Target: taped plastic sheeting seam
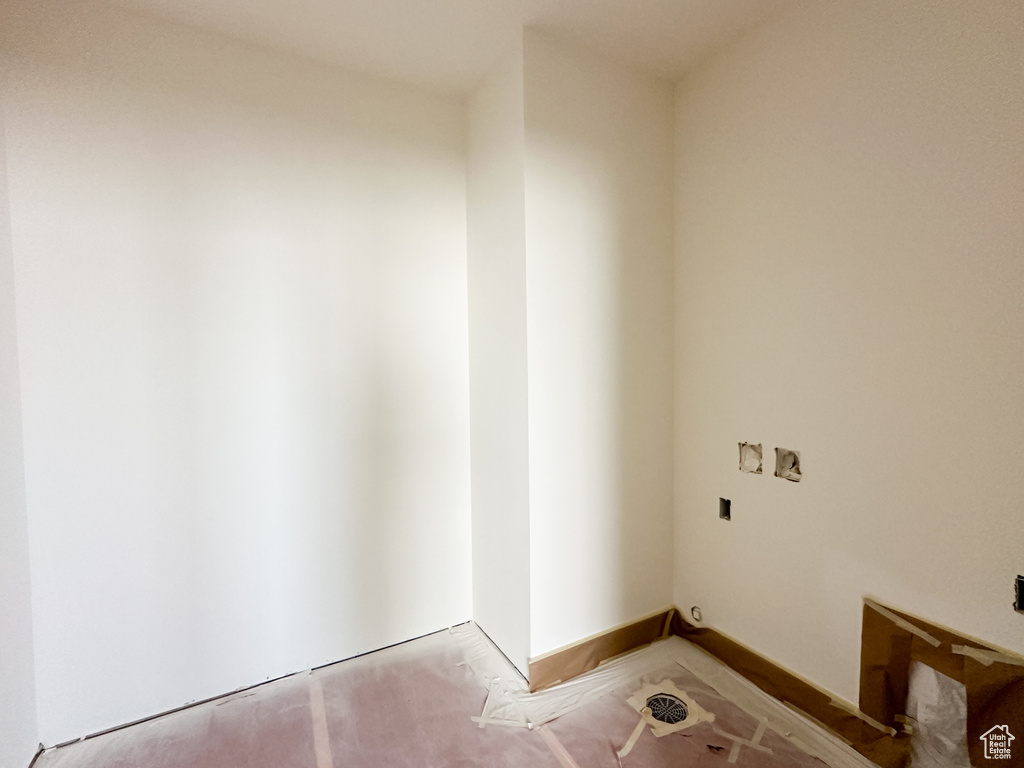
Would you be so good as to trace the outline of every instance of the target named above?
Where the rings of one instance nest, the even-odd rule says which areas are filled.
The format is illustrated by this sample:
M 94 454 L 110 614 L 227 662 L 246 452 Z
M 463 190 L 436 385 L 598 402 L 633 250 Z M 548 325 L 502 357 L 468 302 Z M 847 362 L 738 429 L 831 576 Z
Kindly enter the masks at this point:
M 942 645 L 940 640 L 889 610 L 875 601 L 869 598 L 864 599 L 865 604 L 901 628 L 914 634 L 935 647 Z
M 309 687 L 310 703 L 315 755 L 317 768 L 332 768 L 334 764 L 332 751 L 330 744 L 327 719 L 322 685 L 319 679 L 313 676 L 311 669 L 309 679 Z
M 645 725 L 649 725 L 655 737 L 660 737 L 695 725 L 702 722 L 714 722 L 715 715 L 707 711 L 685 692 L 681 690 L 669 679 L 657 684 L 646 684 L 626 701 L 641 714 L 641 718 L 629 739 L 618 754 L 620 758 L 629 754 L 642 733 Z
M 842 701 L 833 698 L 830 702 L 830 705 L 856 717 L 874 728 L 891 736 L 897 736 L 896 729 L 885 725 L 867 715 L 858 709 Z
M 456 627 L 454 634 L 462 644 L 471 665 L 486 673 L 480 680 L 485 690 L 495 686 L 501 690 L 489 698 L 483 711 L 478 714 L 482 717 L 497 720 L 525 721 L 538 727 L 622 687 L 637 685 L 636 681 L 651 670 L 672 663 L 685 641 L 676 637 L 671 637 L 615 659 L 600 667 L 550 689 L 529 693 L 526 682 L 505 658 L 494 651 L 493 646 L 473 624 Z
M 781 701 L 782 704 L 793 713 L 806 719 L 811 722 L 824 732 L 828 733 L 848 746 L 852 748 L 853 742 L 842 734 L 836 731 L 820 720 L 805 712 L 798 707 L 787 701 Z
M 646 719 L 642 716 L 627 741 L 617 754 L 619 758 L 627 756 L 632 750 L 642 733 L 646 724 Z M 640 715 L 643 715 L 642 710 Z
M 470 717 L 472 721 L 477 723 L 479 727 L 483 728 L 487 725 L 498 725 L 533 729 L 533 724 L 525 710 L 513 696 L 504 688 L 501 678 L 494 678 L 488 687 L 488 694 L 485 700 L 482 713 L 479 717 Z M 509 706 L 504 707 L 498 706 L 494 703 L 497 698 L 508 700 Z M 496 710 L 511 716 L 501 717 L 492 715 Z
M 952 645 L 952 651 L 953 653 L 972 658 L 987 667 L 996 662 L 1017 666 L 1024 666 L 1024 658 L 1016 657 L 997 651 L 991 650 L 981 649 L 960 645 Z
M 824 730 L 800 711 L 785 705 L 693 644 L 678 638 L 679 653 L 674 661 L 755 718 L 768 717 L 770 727 L 802 751 L 835 768 L 878 768 L 875 764 L 855 751 L 836 734 Z
M 563 768 L 580 768 L 568 751 L 556 736 L 545 726 L 541 726 L 537 730 Z
M 516 727 L 528 729 L 533 728 L 530 724 L 519 721 L 506 720 L 479 716 L 471 716 L 470 720 L 476 723 L 482 728 L 487 725 L 498 725 L 508 727 Z
M 761 719 L 752 738 L 748 740 L 715 727 L 714 731 L 718 734 L 733 741 L 733 746 L 730 752 L 728 760 L 729 763 L 736 763 L 740 752 L 741 746 L 745 745 L 768 754 L 773 754 L 773 750 L 759 743 L 766 730 L 768 725 L 767 719 Z

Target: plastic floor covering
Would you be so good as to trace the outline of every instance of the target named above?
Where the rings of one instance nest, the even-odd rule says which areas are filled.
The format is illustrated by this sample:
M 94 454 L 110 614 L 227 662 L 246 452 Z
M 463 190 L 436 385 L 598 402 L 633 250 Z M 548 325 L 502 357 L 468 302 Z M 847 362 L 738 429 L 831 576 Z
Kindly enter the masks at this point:
M 690 766 L 741 766 L 775 768 L 871 766 L 823 731 L 758 692 L 685 641 L 673 637 L 615 660 L 571 682 L 530 695 L 521 676 L 471 623 L 310 672 L 301 673 L 135 725 L 44 752 L 36 768 L 370 768 L 485 766 L 489 768 L 652 768 Z M 658 687 L 686 694 L 690 711 L 677 723 L 659 722 L 642 697 Z M 674 718 L 687 709 L 674 704 Z M 677 729 L 656 737 L 657 729 Z M 660 713 L 663 700 L 651 704 Z

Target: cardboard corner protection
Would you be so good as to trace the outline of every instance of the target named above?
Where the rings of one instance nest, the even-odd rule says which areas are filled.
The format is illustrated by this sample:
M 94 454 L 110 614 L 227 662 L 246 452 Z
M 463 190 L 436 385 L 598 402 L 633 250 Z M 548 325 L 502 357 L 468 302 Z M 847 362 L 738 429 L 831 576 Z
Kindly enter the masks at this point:
M 993 765 L 1024 768 L 1024 659 L 909 615 L 869 600 L 864 600 L 861 651 L 860 710 L 884 724 L 895 726 L 905 721 L 910 669 L 913 662 L 920 662 L 963 684 L 967 695 L 967 746 L 972 768 L 985 768 Z M 989 741 L 1002 733 L 1015 737 L 1009 743 L 1009 756 L 985 757 Z

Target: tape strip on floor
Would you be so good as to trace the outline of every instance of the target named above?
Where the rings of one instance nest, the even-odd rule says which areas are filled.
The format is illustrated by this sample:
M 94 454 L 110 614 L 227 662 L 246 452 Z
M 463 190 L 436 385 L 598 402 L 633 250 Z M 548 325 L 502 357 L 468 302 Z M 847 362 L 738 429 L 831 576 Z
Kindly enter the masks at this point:
M 637 725 L 625 744 L 617 753 L 619 758 L 627 756 L 633 748 L 642 734 L 647 722 L 642 716 Z
M 857 708 L 843 701 L 833 698 L 830 702 L 830 706 L 837 708 L 860 719 L 877 730 L 888 734 L 893 737 L 897 735 L 896 729 L 885 725 L 867 715 Z
M 314 743 L 314 748 L 317 768 L 333 768 L 333 754 L 330 746 L 323 690 L 320 680 L 314 677 L 311 672 L 309 682 L 310 703 Z
M 773 750 L 759 743 L 767 728 L 767 720 L 761 719 L 752 738 L 748 740 L 720 729 L 713 726 L 714 731 L 722 736 L 733 740 L 733 745 L 728 758 L 728 763 L 736 763 L 738 759 L 742 744 L 768 754 L 773 754 Z
M 537 730 L 563 768 L 580 768 L 571 755 L 553 733 L 545 726 L 541 726 Z
M 490 725 L 495 725 L 507 727 L 515 727 L 528 729 L 532 727 L 529 724 L 524 722 L 483 717 L 471 716 L 470 720 L 478 724 L 480 728 Z

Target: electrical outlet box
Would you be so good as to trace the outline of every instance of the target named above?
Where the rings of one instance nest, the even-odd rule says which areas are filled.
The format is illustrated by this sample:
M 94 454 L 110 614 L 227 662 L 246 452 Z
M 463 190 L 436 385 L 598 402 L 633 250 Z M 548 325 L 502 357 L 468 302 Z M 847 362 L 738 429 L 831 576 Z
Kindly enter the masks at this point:
M 731 502 L 729 499 L 721 498 L 719 500 L 719 518 L 725 520 L 731 520 Z
M 1024 614 L 1024 576 L 1018 575 L 1015 581 L 1015 596 L 1014 609 L 1018 612 Z

